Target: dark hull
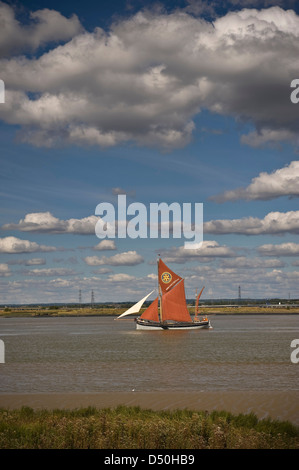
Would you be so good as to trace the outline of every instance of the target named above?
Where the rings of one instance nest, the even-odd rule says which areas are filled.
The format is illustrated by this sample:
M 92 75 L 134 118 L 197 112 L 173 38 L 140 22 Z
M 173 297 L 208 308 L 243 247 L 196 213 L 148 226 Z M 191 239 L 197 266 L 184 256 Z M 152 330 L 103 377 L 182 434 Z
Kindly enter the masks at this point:
M 200 321 L 186 322 L 156 322 L 148 320 L 143 320 L 138 318 L 135 320 L 136 324 L 136 329 L 145 330 L 183 330 L 181 329 L 188 330 L 195 329 L 212 328 L 209 320 Z

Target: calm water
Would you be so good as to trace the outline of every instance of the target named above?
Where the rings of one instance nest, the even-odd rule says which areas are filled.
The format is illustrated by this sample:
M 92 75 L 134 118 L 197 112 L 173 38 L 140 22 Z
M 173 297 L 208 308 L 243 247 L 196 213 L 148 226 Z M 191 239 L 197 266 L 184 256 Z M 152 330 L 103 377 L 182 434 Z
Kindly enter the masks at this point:
M 179 331 L 136 331 L 132 321 L 115 321 L 111 317 L 67 318 L 0 318 L 0 338 L 5 342 L 5 364 L 0 364 L 0 393 L 131 391 L 156 391 L 261 390 L 299 390 L 299 364 L 291 364 L 290 357 L 292 340 L 299 337 L 299 316 L 266 315 L 262 316 L 211 316 L 213 330 Z

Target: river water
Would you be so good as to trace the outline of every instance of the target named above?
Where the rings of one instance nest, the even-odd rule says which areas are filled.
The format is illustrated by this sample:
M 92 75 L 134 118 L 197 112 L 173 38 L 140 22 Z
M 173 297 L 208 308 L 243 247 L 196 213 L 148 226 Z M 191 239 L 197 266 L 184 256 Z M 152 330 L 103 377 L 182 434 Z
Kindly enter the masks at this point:
M 220 316 L 211 316 L 212 330 L 177 331 L 136 331 L 134 321 L 115 321 L 113 317 L 56 317 L 0 318 L 0 338 L 5 343 L 5 363 L 0 365 L 0 393 L 88 392 L 139 391 L 250 391 L 293 391 L 299 390 L 299 365 L 291 362 L 291 341 L 299 337 L 299 315 L 260 315 Z

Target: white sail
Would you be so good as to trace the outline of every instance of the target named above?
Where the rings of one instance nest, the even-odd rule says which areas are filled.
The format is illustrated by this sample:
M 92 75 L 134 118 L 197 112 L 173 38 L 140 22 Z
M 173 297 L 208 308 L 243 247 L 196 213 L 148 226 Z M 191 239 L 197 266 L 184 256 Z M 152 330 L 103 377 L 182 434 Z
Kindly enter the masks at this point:
M 127 315 L 137 313 L 139 312 L 142 306 L 145 301 L 154 291 L 154 290 L 151 292 L 146 296 L 131 307 L 118 317 L 116 318 L 118 319 Z

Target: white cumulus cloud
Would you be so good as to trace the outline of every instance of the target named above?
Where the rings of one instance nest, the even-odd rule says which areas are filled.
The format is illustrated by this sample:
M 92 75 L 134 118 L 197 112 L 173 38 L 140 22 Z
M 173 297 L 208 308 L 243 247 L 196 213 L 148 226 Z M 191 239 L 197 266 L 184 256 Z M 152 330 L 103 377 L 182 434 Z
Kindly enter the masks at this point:
M 190 141 L 195 126 L 194 118 L 203 108 L 219 114 L 230 115 L 253 125 L 253 134 L 241 137 L 244 143 L 255 145 L 288 140 L 297 143 L 298 137 L 299 107 L 290 102 L 290 83 L 298 71 L 299 41 L 299 17 L 295 12 L 274 6 L 263 10 L 249 9 L 228 12 L 225 16 L 216 18 L 213 24 L 182 9 L 166 13 L 161 10 L 142 10 L 130 18 L 120 19 L 112 25 L 108 31 L 98 28 L 91 32 L 79 32 L 80 26 L 76 17 L 66 19 L 57 12 L 42 9 L 32 14 L 37 23 L 33 26 L 38 33 L 29 35 L 26 25 L 12 26 L 12 35 L 5 31 L 2 37 L 4 51 L 9 49 L 7 43 L 32 42 L 32 47 L 44 40 L 61 39 L 62 32 L 71 39 L 66 43 L 53 48 L 38 57 L 10 56 L 0 61 L 1 77 L 7 85 L 6 102 L 0 109 L 0 118 L 6 122 L 21 127 L 19 135 L 22 140 L 37 146 L 52 146 L 63 144 L 111 146 L 130 141 L 138 144 L 168 148 L 182 147 Z M 4 10 L 10 14 L 13 22 L 11 7 L 5 6 Z
M 185 249 L 183 246 L 179 247 L 174 247 L 168 250 L 163 251 L 163 260 L 166 262 L 181 263 L 185 263 L 189 261 L 196 260 L 210 259 L 217 258 L 236 256 L 235 251 L 231 248 L 225 245 L 221 245 L 220 246 L 218 242 L 211 240 L 212 241 L 204 240 L 200 248 L 192 249 Z
M 5 237 L 0 239 L 0 253 L 20 253 L 43 252 L 47 252 L 56 251 L 58 248 L 51 246 L 41 245 L 35 242 L 30 241 L 17 238 L 13 236 L 8 236 L 10 237 Z
M 276 170 L 271 173 L 261 172 L 258 177 L 253 178 L 249 186 L 245 188 L 240 188 L 227 191 L 220 195 L 209 198 L 217 202 L 222 202 L 242 199 L 251 200 L 268 200 L 283 196 L 294 197 L 299 197 L 299 161 L 294 161 L 283 168 Z
M 104 239 L 93 248 L 94 250 L 99 251 L 112 250 L 116 250 L 115 240 Z
M 0 56 L 6 56 L 11 53 L 15 54 L 27 50 L 34 51 L 40 46 L 49 42 L 67 41 L 84 29 L 83 28 L 76 15 L 72 15 L 69 19 L 63 16 L 57 11 L 46 8 L 29 13 L 30 20 L 29 24 L 23 25 L 16 18 L 12 7 L 3 2 L 0 2 Z
M 255 217 L 246 217 L 239 219 L 231 219 L 214 220 L 204 223 L 204 233 L 221 234 L 240 234 L 247 235 L 276 234 L 290 233 L 299 234 L 299 211 L 290 211 L 288 212 L 270 212 L 262 219 Z
M 0 263 L 0 277 L 7 277 L 11 275 L 11 272 L 9 268 L 8 264 L 4 263 Z
M 281 260 L 275 259 L 267 259 L 267 260 L 259 258 L 253 257 L 255 258 L 248 258 L 244 256 L 236 257 L 232 259 L 225 259 L 221 261 L 221 267 L 224 268 L 245 269 L 270 268 L 275 268 L 284 267 L 285 265 Z
M 119 253 L 110 257 L 102 256 L 104 257 L 93 256 L 89 256 L 84 258 L 87 265 L 94 266 L 106 265 L 113 266 L 131 266 L 143 263 L 144 261 L 143 257 L 135 251 L 129 251 L 127 252 Z
M 78 273 L 73 270 L 65 268 L 44 268 L 42 269 L 33 269 L 27 270 L 26 269 L 25 274 L 32 276 L 64 276 L 75 275 Z
M 277 244 L 265 244 L 259 247 L 258 250 L 261 256 L 299 256 L 299 243 L 288 242 L 287 243 Z
M 108 277 L 108 281 L 111 282 L 126 282 L 135 280 L 137 279 L 133 276 L 123 273 L 118 273 L 116 274 L 112 274 L 109 276 Z
M 12 223 L 9 223 L 2 226 L 3 230 L 18 230 L 26 232 L 54 233 L 59 234 L 68 233 L 85 235 L 86 234 L 95 234 L 95 224 L 100 218 L 96 216 L 90 216 L 80 219 L 73 218 L 66 220 L 61 220 L 54 216 L 49 212 L 40 212 L 38 213 L 30 213 L 28 214 L 16 224 Z

